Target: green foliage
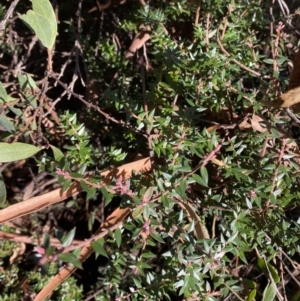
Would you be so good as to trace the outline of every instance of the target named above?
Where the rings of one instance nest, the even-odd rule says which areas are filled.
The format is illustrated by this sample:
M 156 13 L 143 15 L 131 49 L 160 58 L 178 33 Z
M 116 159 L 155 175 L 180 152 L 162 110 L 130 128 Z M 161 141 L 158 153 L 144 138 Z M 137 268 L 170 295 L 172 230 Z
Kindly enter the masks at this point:
M 29 10 L 25 15 L 21 15 L 20 17 L 35 33 L 38 38 L 45 47 L 51 50 L 54 44 L 56 38 L 57 32 L 57 23 L 54 11 L 51 4 L 49 0 L 31 0 L 32 2 L 33 10 Z
M 17 260 L 12 264 L 7 264 L 12 257 L 13 251 L 19 249 L 20 245 L 15 243 L 6 241 L 0 241 L 0 250 L 1 282 L 0 280 L 1 295 L 0 300 L 6 301 L 11 300 L 22 300 L 26 294 L 37 294 L 49 281 L 57 272 L 57 263 L 52 263 L 49 265 L 48 274 L 41 276 L 41 272 L 37 270 L 28 271 L 25 266 L 19 266 Z M 53 295 L 49 300 L 81 300 L 82 296 L 82 288 L 77 285 L 74 277 L 70 277 L 67 281 L 63 283 L 59 290 L 54 291 Z M 26 282 L 29 288 L 30 289 L 21 289 L 19 285 L 22 278 L 26 277 Z M 1 230 L 10 230 L 1 228 Z
M 2 142 L 1 144 L 0 142 L 0 162 L 10 162 L 19 160 L 27 158 L 32 156 L 41 150 L 39 149 L 41 148 L 35 147 L 35 146 L 17 142 L 11 144 Z
M 91 153 L 89 143 L 89 137 L 88 133 L 85 128 L 84 124 L 77 124 L 77 114 L 71 114 L 67 111 L 66 115 L 61 116 L 62 124 L 64 124 L 63 128 L 65 136 L 69 138 L 69 144 L 64 147 L 68 150 L 66 158 L 66 162 L 71 162 L 69 163 L 73 165 L 78 164 L 82 167 L 87 166 L 94 164 L 93 156 L 92 158 L 93 153 Z
M 39 171 L 52 175 L 65 191 L 74 180 L 79 182 L 85 194 L 70 201 L 64 209 L 71 209 L 85 219 L 88 231 L 93 231 L 96 221 L 101 221 L 118 206 L 131 208 L 131 214 L 122 224 L 112 228 L 91 243 L 97 259 L 103 259 L 98 268 L 99 281 L 95 282 L 92 290 L 98 292 L 95 300 L 188 300 L 275 300 L 276 294 L 286 294 L 286 300 L 293 300 L 292 289 L 283 291 L 279 284 L 283 281 L 279 267 L 282 263 L 287 269 L 291 269 L 291 259 L 297 261 L 299 250 L 299 219 L 295 210 L 299 210 L 299 149 L 287 115 L 271 109 L 263 111 L 261 100 L 276 98 L 279 89 L 285 90 L 288 80 L 289 53 L 286 45 L 290 36 L 279 27 L 270 36 L 270 19 L 279 20 L 283 17 L 279 6 L 274 8 L 274 15 L 269 15 L 270 7 L 261 1 L 179 1 L 150 1 L 143 7 L 136 1 L 125 6 L 117 5 L 95 20 L 85 8 L 77 9 L 73 3 L 58 4 L 61 9 L 59 31 L 53 68 L 59 75 L 38 68 L 17 74 L 15 89 L 9 90 L 4 82 L 0 84 L 1 125 L 5 134 L 1 133 L 0 162 L 9 162 L 32 156 L 42 149 L 28 143 L 43 144 L 43 151 L 36 155 Z M 56 273 L 58 259 L 81 269 L 82 265 L 78 258 L 79 248 L 67 251 L 76 237 L 75 224 L 66 231 L 52 230 L 63 245 L 61 250 L 51 245 L 49 235 L 40 251 L 49 277 Z M 51 49 L 56 39 L 56 21 L 50 2 L 35 0 L 31 11 L 21 17 L 34 31 L 45 47 Z M 133 161 L 136 155 L 151 156 L 152 169 L 145 174 L 133 173 L 130 181 L 125 181 L 122 174 L 119 178 L 112 178 L 108 186 L 101 187 L 99 173 Z M 81 293 L 71 277 L 59 290 L 53 300 L 81 300 Z M 152 37 L 130 59 L 126 58 L 128 46 L 136 34 L 144 31 Z M 14 265 L 5 277 L 12 281 L 6 288 L 4 300 L 15 299 L 12 288 L 18 285 L 18 266 Z M 36 272 L 28 275 L 33 292 L 41 290 L 49 278 L 38 279 Z M 96 91 L 91 99 L 87 91 L 84 97 L 74 92 L 83 89 L 77 78 Z M 0 178 L 0 204 L 6 199 L 4 180 Z M 50 128 L 42 125 L 42 118 L 47 118 L 55 125 Z M 37 5 L 44 4 L 46 9 L 41 18 Z M 65 85 L 68 77 L 73 77 L 69 86 Z M 11 243 L 1 255 L 14 247 Z M 15 139 L 28 142 L 8 143 Z M 71 54 L 66 62 L 64 57 L 66 52 Z M 33 115 L 27 116 L 27 108 L 31 109 Z M 70 76 L 74 59 L 75 72 Z M 98 200 L 102 201 L 100 217 Z M 57 112 L 51 113 L 58 101 Z M 98 26 L 96 30 L 90 30 L 94 23 Z M 76 17 L 79 24 L 69 21 Z

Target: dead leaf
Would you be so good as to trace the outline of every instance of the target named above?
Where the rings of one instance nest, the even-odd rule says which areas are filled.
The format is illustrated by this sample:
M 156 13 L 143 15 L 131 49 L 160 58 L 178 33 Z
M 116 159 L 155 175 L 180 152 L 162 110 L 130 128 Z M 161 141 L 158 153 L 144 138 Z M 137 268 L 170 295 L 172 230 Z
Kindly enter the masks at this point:
M 213 132 L 222 127 L 219 125 L 213 125 L 205 129 L 210 133 Z
M 254 114 L 254 112 L 250 113 L 249 112 L 239 124 L 238 126 L 240 130 L 245 130 L 251 128 L 256 131 L 261 132 L 265 132 L 269 129 L 266 125 L 267 121 L 264 117 L 263 115 L 258 114 Z
M 48 103 L 46 103 L 45 106 L 48 112 L 52 112 L 50 113 L 53 119 L 56 123 L 58 125 L 60 125 L 61 124 L 57 113 L 55 110 L 55 108 L 54 108 Z
M 248 115 L 246 116 L 245 116 L 243 120 L 238 124 L 238 128 L 241 130 L 245 130 L 250 128 L 252 127 L 250 123 L 249 124 L 249 120 L 250 118 L 251 120 L 251 116 L 249 119 L 249 115 Z
M 210 160 L 212 161 L 212 162 L 217 165 L 221 167 L 229 168 L 229 166 L 223 161 L 216 158 L 214 158 Z
M 287 108 L 299 103 L 300 103 L 300 87 L 295 87 L 297 88 L 292 89 L 281 95 L 275 100 L 270 102 L 268 101 L 262 101 L 263 104 L 269 107 L 280 108 Z
M 23 254 L 25 253 L 26 248 L 26 244 L 24 243 L 19 243 L 13 250 L 13 254 L 10 258 L 9 261 L 11 265 L 15 263 L 16 263 L 23 258 Z
M 252 116 L 246 116 L 245 118 L 239 125 L 240 130 L 243 130 L 251 128 L 256 131 L 263 133 L 270 130 L 270 128 L 266 125 L 268 124 L 266 118 L 262 115 L 253 113 Z M 298 146 L 295 140 L 291 137 L 285 131 L 281 129 L 277 129 L 277 130 L 280 135 L 280 139 L 285 140 L 287 140 L 286 143 L 290 148 L 288 152 L 290 154 L 294 155 L 293 160 L 294 161 L 299 165 L 300 165 L 300 151 Z M 260 155 L 264 154 L 267 148 L 272 150 L 275 146 L 275 142 L 269 139 L 267 139 L 266 143 L 267 143 L 263 149 L 262 153 Z
M 236 113 L 232 112 L 231 111 L 228 107 L 223 107 L 218 111 L 215 109 L 209 109 L 205 111 L 205 118 L 214 122 L 217 122 L 221 124 L 230 124 L 235 122 L 239 117 Z
M 251 120 L 250 118 L 251 125 L 253 129 L 254 130 L 262 133 L 267 131 L 268 129 L 266 125 L 266 120 L 260 116 L 258 115 L 253 114 Z
M 179 200 L 178 204 L 186 213 L 190 221 L 194 220 L 195 224 L 194 231 L 195 237 L 198 239 L 210 239 L 208 231 L 206 227 L 202 222 L 200 218 L 196 213 L 193 208 L 188 202 L 180 201 Z

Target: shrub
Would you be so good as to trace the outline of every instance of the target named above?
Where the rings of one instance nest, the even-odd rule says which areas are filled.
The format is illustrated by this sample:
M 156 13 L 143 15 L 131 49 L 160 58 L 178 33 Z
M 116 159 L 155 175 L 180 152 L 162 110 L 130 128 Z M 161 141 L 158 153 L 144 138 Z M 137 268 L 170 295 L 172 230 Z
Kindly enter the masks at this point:
M 65 205 L 55 205 L 53 214 L 59 222 L 63 220 L 61 211 L 70 212 L 69 224 L 56 226 L 51 221 L 48 233 L 62 242 L 54 247 L 54 239 L 39 233 L 38 228 L 50 215 L 49 210 L 33 217 L 31 227 L 36 237 L 43 237 L 44 242 L 39 244 L 45 262 L 58 259 L 68 264 L 56 275 L 62 282 L 94 252 L 97 258 L 97 277 L 85 292 L 93 288 L 95 300 L 276 300 L 298 300 L 297 282 L 288 275 L 297 270 L 293 263 L 298 261 L 299 221 L 298 213 L 299 184 L 297 179 L 299 162 L 297 105 L 298 101 L 298 58 L 294 60 L 294 71 L 289 85 L 290 66 L 298 37 L 289 32 L 298 23 L 297 8 L 280 1 L 272 4 L 243 1 L 181 1 L 113 1 L 93 7 L 92 2 L 55 4 L 59 21 L 56 34 L 56 21 L 50 5 L 42 21 L 32 21 L 27 6 L 15 8 L 30 29 L 18 20 L 10 19 L 2 35 L 2 60 L 6 71 L 1 77 L 0 98 L 2 109 L 0 123 L 4 130 L 1 136 L 4 142 L 22 142 L 39 148 L 33 151 L 34 159 L 19 164 L 11 163 L 3 168 L 2 192 L 7 184 L 9 204 L 18 197 L 21 205 L 2 205 L 2 222 L 7 219 L 11 211 L 17 217 L 69 198 Z M 52 184 L 39 190 L 33 208 L 33 188 L 26 201 L 23 194 L 11 192 L 28 188 L 29 170 L 35 180 L 39 172 Z M 39 5 L 49 3 L 45 0 L 34 0 L 32 15 L 39 20 Z M 15 183 L 9 175 L 9 169 L 18 180 L 22 178 L 15 173 L 21 169 L 26 180 Z M 51 282 L 40 293 L 52 291 L 56 285 Z M 11 155 L 11 144 L 4 144 L 2 149 Z M 87 238 L 99 226 L 94 237 L 78 242 L 73 240 Z M 61 189 L 56 191 L 52 179 L 58 179 Z M 82 297 L 79 288 L 74 299 Z M 85 234 L 79 233 L 83 224 Z M 41 27 L 50 31 L 38 32 Z M 37 37 L 32 37 L 32 29 Z

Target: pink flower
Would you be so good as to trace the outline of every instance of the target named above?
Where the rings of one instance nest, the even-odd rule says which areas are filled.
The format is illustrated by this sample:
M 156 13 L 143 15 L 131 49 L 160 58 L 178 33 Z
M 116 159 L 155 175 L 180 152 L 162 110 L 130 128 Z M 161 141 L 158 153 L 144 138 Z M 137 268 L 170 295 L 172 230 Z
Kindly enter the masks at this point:
M 71 178 L 70 175 L 70 173 L 65 171 L 63 171 L 59 168 L 56 168 L 56 174 L 59 175 L 63 176 L 66 180 L 67 179 Z
M 150 233 L 152 230 L 150 226 L 151 222 L 150 220 L 146 220 L 145 224 L 143 226 L 142 231 L 141 229 L 140 234 L 143 238 L 147 239 L 150 234 Z
M 116 192 L 120 193 L 120 195 L 124 195 L 125 194 L 131 197 L 133 196 L 133 192 L 129 188 L 128 182 L 123 183 L 123 177 L 121 174 L 117 180 L 116 181 L 116 185 L 112 187 L 115 191 Z

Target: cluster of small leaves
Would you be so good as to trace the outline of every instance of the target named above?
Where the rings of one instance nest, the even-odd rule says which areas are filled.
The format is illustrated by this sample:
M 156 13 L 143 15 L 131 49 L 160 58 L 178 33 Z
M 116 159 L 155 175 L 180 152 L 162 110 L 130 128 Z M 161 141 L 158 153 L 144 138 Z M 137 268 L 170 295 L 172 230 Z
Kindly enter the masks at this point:
M 217 300 L 233 296 L 250 301 L 260 299 L 266 301 L 275 300 L 276 286 L 280 281 L 279 260 L 282 251 L 292 258 L 298 251 L 299 216 L 293 216 L 290 209 L 299 206 L 298 164 L 289 153 L 280 130 L 289 130 L 289 123 L 270 111 L 265 119 L 269 131 L 259 131 L 252 126 L 242 127 L 245 117 L 261 113 L 260 99 L 275 97 L 276 89 L 269 89 L 272 80 L 285 86 L 287 82 L 286 74 L 288 59 L 284 47 L 278 47 L 277 69 L 273 70 L 274 58 L 263 49 L 267 45 L 274 47 L 274 40 L 265 29 L 270 24 L 265 16 L 270 10 L 264 2 L 201 1 L 201 8 L 196 1 L 181 0 L 173 2 L 151 1 L 144 7 L 133 5 L 128 14 L 111 12 L 113 30 L 101 29 L 100 35 L 96 37 L 84 27 L 77 34 L 69 20 L 65 22 L 70 40 L 80 37 L 83 47 L 84 62 L 91 70 L 100 93 L 97 105 L 119 121 L 114 124 L 88 107 L 85 117 L 86 125 L 77 121 L 77 115 L 69 112 L 58 112 L 65 142 L 57 148 L 51 145 L 54 157 L 45 152 L 39 163 L 40 171 L 49 170 L 58 177 L 65 190 L 76 178 L 87 195 L 85 200 L 96 199 L 99 194 L 107 207 L 113 196 L 104 187 L 98 190 L 93 186 L 99 179 L 84 180 L 83 175 L 86 170 L 97 170 L 126 161 L 126 155 L 133 150 L 147 156 L 151 154 L 153 168 L 148 175 L 133 175 L 130 183 L 116 178 L 110 187 L 120 197 L 122 206 L 131 207 L 132 213 L 120 227 L 91 243 L 96 255 L 107 259 L 99 271 L 102 280 L 96 286 L 99 300 L 159 300 L 180 297 L 195 300 Z M 126 32 L 132 37 L 142 28 L 146 28 L 152 37 L 130 61 L 125 59 L 119 37 Z M 66 254 L 48 244 L 37 250 L 42 256 L 41 265 L 57 258 L 79 267 L 78 250 Z M 22 110 L 9 105 L 11 101 L 4 87 L 0 85 L 0 102 L 5 105 L 5 111 L 0 116 L 0 123 L 11 136 L 17 129 L 7 116 L 9 111 L 22 120 Z M 38 108 L 37 99 L 33 91 L 38 87 L 31 77 L 19 75 L 20 89 L 26 105 Z M 75 234 L 73 230 L 62 241 L 65 247 L 69 246 Z M 33 117 L 24 136 L 37 129 Z M 91 215 L 88 226 L 90 230 L 96 216 Z M 242 273 L 249 266 L 253 272 Z M 98 149 L 94 137 L 100 140 Z M 55 29 L 51 34 L 50 49 Z M 105 30 L 109 33 L 103 38 Z
M 46 266 L 43 261 L 43 277 L 41 277 L 41 271 L 32 269 L 33 270 L 28 271 L 28 266 L 24 265 L 19 265 L 20 258 L 14 260 L 12 264 L 8 264 L 13 256 L 13 252 L 19 247 L 18 243 L 6 241 L 0 241 L 0 264 L 2 268 L 0 274 L 1 301 L 12 300 L 23 300 L 24 296 L 32 298 L 48 283 L 52 276 L 56 274 L 59 265 L 58 260 L 49 262 Z M 80 300 L 82 297 L 82 288 L 76 284 L 76 281 L 74 277 L 70 277 L 63 285 L 60 289 L 55 291 L 51 299 L 52 300 Z M 66 247 L 69 241 L 70 244 L 74 235 L 74 230 L 63 237 L 60 235 L 57 236 L 63 241 Z M 29 287 L 22 289 L 19 288 L 20 281 L 24 276 Z M 4 231 L 9 231 L 8 227 L 2 225 L 1 230 Z M 71 262 L 70 257 L 66 260 Z M 64 260 L 63 256 L 60 260 Z
M 273 191 L 272 183 L 277 155 L 269 153 L 263 160 L 259 159 L 259 152 L 263 147 L 267 134 L 233 132 L 225 142 L 220 136 L 201 130 L 201 120 L 205 118 L 207 110 L 219 111 L 230 102 L 235 112 L 243 110 L 254 101 L 254 89 L 265 91 L 264 79 L 259 85 L 253 86 L 255 81 L 251 74 L 231 60 L 236 59 L 245 66 L 254 69 L 264 60 L 261 50 L 263 46 L 257 38 L 256 29 L 249 24 L 262 28 L 265 24 L 263 7 L 254 3 L 249 10 L 243 5 L 233 5 L 228 13 L 230 3 L 215 1 L 205 4 L 202 8 L 203 17 L 210 12 L 211 16 L 209 43 L 205 42 L 206 29 L 202 24 L 194 28 L 194 37 L 198 38 L 197 42 L 187 38 L 177 42 L 164 31 L 164 20 L 179 20 L 190 15 L 194 10 L 179 9 L 185 5 L 186 1 L 179 1 L 174 5 L 159 9 L 155 4 L 137 12 L 138 18 L 143 25 L 150 25 L 155 31 L 151 38 L 151 45 L 147 48 L 149 61 L 156 68 L 148 73 L 146 97 L 151 100 L 150 106 L 156 109 L 146 114 L 143 110 L 143 93 L 131 87 L 138 82 L 142 86 L 142 78 L 138 72 L 124 83 L 125 73 L 117 79 L 122 82 L 122 88 L 118 90 L 119 100 L 133 98 L 135 103 L 126 102 L 130 112 L 138 116 L 136 123 L 139 130 L 143 130 L 146 126 L 159 132 L 158 137 L 152 140 L 152 147 L 158 157 L 164 157 L 165 164 L 156 168 L 152 179 L 135 191 L 138 197 L 132 197 L 133 219 L 124 225 L 123 237 L 132 238 L 132 245 L 121 245 L 121 251 L 108 254 L 111 259 L 104 274 L 111 277 L 106 282 L 114 286 L 119 300 L 129 297 L 134 300 L 147 296 L 159 299 L 163 296 L 176 294 L 216 301 L 220 295 L 225 297 L 230 293 L 245 294 L 243 284 L 229 272 L 231 258 L 239 259 L 241 263 L 247 264 L 253 248 L 258 248 L 260 254 L 271 260 L 278 254 L 279 248 L 294 244 L 293 248 L 287 251 L 292 255 L 297 248 L 295 243 L 299 226 L 296 222 L 289 222 L 284 213 L 284 207 L 298 200 L 297 185 L 292 179 L 297 172 L 297 165 L 279 166 L 277 190 Z M 210 224 L 215 215 L 219 220 L 215 239 L 196 241 L 193 237 L 194 223 L 187 228 L 187 212 L 178 208 L 180 200 L 194 201 L 194 210 Z M 228 166 L 217 171 L 225 183 L 218 188 L 211 177 L 212 166 L 197 168 L 197 164 L 221 144 L 219 156 Z M 154 195 L 162 202 L 155 203 L 141 198 L 150 186 L 154 186 Z M 222 45 L 231 55 L 230 60 L 216 42 L 224 30 Z M 200 186 L 199 194 L 191 196 L 188 189 L 196 184 Z M 247 295 L 252 301 L 256 292 L 256 283 Z M 112 104 L 113 99 L 105 92 L 103 97 Z M 105 241 L 111 251 L 113 239 Z M 268 65 L 261 73 L 272 73 Z M 179 108 L 175 110 L 172 104 L 175 98 Z M 285 58 L 279 61 L 284 71 Z M 288 228 L 288 234 L 283 241 L 282 236 Z M 266 285 L 265 294 L 273 289 Z M 201 94 L 197 89 L 201 79 Z M 264 208 L 271 198 L 270 207 Z M 278 277 L 278 272 L 274 272 L 274 278 Z M 264 269 L 258 264 L 257 269 Z M 151 252 L 155 247 L 156 253 Z M 269 270 L 275 269 L 270 265 Z
M 68 138 L 69 143 L 63 147 L 67 150 L 66 161 L 68 162 L 73 166 L 78 164 L 83 170 L 90 165 L 95 164 L 91 155 L 90 150 L 89 142 L 90 138 L 88 133 L 85 128 L 84 124 L 77 124 L 77 114 L 69 114 L 67 111 L 66 115 L 60 117 L 62 121 L 63 126 L 64 136 Z

